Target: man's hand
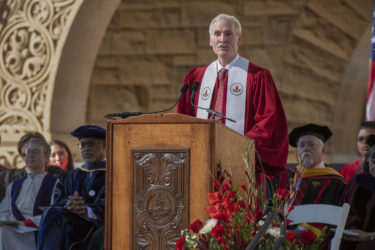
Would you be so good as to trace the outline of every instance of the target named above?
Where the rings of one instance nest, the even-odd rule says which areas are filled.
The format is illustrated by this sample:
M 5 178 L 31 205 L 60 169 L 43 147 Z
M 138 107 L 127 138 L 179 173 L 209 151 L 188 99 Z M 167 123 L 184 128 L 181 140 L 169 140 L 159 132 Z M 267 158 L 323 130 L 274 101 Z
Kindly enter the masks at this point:
M 69 196 L 69 200 L 67 204 L 67 209 L 73 213 L 75 213 L 75 214 L 87 217 L 87 209 L 81 196 L 78 195 L 78 192 L 74 192 L 74 194 L 73 196 Z

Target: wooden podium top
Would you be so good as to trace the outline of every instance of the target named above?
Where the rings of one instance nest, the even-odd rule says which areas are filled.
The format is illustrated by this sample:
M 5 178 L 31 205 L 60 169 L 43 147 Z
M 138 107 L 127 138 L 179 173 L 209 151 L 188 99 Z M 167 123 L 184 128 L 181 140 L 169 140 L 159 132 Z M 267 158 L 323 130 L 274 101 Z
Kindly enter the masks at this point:
M 221 123 L 212 119 L 203 119 L 190 116 L 182 114 L 174 113 L 168 113 L 166 114 L 146 114 L 125 119 L 113 120 L 108 120 L 108 124 L 124 124 L 122 123 L 131 124 L 146 124 L 150 123 L 181 124 L 185 123 L 206 124 L 210 124 L 225 128 L 234 132 L 239 136 L 241 136 L 244 138 L 248 138 L 242 135 Z
M 115 123 L 207 123 L 214 122 L 214 120 L 202 119 L 182 114 L 174 113 L 168 113 L 166 114 L 146 114 L 138 116 L 130 117 L 126 119 L 112 120 L 108 120 L 108 122 Z

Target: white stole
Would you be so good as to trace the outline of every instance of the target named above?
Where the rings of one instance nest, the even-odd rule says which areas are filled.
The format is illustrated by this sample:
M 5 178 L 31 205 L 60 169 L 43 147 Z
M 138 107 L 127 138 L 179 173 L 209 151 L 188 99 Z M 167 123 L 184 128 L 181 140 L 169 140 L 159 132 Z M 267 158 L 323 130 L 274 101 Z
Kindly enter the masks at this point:
M 237 122 L 233 122 L 226 120 L 224 124 L 242 135 L 244 134 L 245 118 L 246 95 L 248 70 L 249 61 L 242 57 L 240 57 L 229 70 L 228 73 L 227 96 L 226 111 L 226 117 L 231 118 Z M 217 66 L 218 61 L 216 60 L 209 65 L 206 70 L 201 83 L 198 104 L 199 107 L 208 108 L 211 106 L 212 95 L 218 75 Z M 201 109 L 197 109 L 197 118 L 208 119 L 208 114 L 206 110 Z M 238 86 L 242 87 L 242 92 L 235 94 L 234 93 L 233 89 Z

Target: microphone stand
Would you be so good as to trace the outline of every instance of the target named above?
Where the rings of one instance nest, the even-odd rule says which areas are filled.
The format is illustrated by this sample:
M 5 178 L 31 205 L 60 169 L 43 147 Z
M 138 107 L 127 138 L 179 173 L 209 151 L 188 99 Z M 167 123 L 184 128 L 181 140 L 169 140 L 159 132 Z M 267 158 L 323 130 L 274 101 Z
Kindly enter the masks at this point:
M 168 111 L 174 108 L 178 103 L 184 94 L 186 94 L 187 90 L 189 89 L 189 85 L 187 84 L 183 84 L 185 85 L 181 88 L 180 93 L 181 93 L 176 102 L 174 105 L 166 109 L 160 111 L 146 112 L 130 112 L 116 113 L 112 113 L 104 115 L 104 117 L 110 119 L 115 119 L 112 117 L 120 117 L 123 119 L 125 119 L 131 116 L 138 116 L 144 114 L 152 114 L 163 113 Z

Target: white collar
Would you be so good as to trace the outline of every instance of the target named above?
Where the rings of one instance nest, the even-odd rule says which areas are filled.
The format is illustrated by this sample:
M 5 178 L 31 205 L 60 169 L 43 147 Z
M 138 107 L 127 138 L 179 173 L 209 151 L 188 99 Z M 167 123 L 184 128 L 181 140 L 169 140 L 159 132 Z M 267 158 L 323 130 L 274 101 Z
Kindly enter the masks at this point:
M 228 70 L 230 70 L 231 66 L 232 68 L 234 64 L 239 58 L 239 54 L 237 54 L 235 58 L 227 65 L 224 67 Z M 218 59 L 217 62 L 217 72 L 220 72 L 221 69 L 224 68 L 220 63 Z
M 322 162 L 324 161 L 321 162 L 313 167 L 314 168 L 324 168 L 325 166 L 326 165 Z

